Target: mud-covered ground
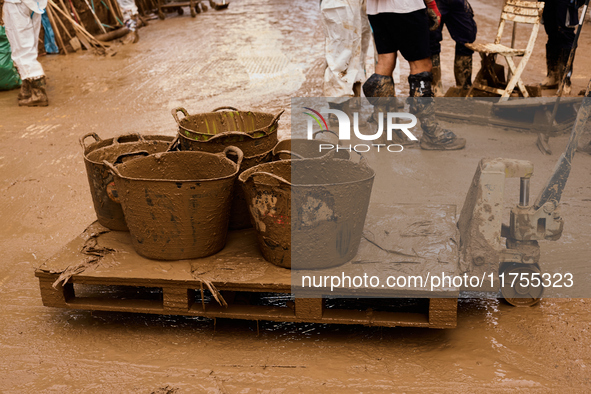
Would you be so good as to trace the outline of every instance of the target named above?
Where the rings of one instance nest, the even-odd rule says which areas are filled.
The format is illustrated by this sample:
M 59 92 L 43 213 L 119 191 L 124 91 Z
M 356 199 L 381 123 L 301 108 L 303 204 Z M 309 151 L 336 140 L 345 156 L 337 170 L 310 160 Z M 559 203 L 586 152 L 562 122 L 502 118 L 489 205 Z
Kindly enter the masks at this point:
M 282 136 L 289 134 L 291 97 L 320 95 L 323 66 L 323 39 L 317 1 L 236 0 L 223 12 L 208 11 L 194 18 L 172 14 L 164 21 L 154 21 L 140 31 L 141 41 L 134 46 L 116 46 L 117 55 L 103 58 L 89 53 L 42 58 L 48 78 L 49 108 L 18 108 L 15 91 L 0 93 L 0 392 L 51 393 L 76 392 L 126 393 L 206 392 L 221 393 L 370 392 L 474 392 L 483 388 L 488 391 L 587 392 L 591 390 L 591 302 L 586 299 L 546 299 L 533 308 L 514 308 L 493 299 L 460 300 L 457 329 L 445 330 L 261 323 L 258 336 L 256 322 L 218 320 L 216 326 L 209 319 L 60 310 L 42 306 L 35 269 L 95 220 L 78 137 L 92 131 L 105 138 L 128 132 L 175 134 L 175 125 L 169 110 L 182 105 L 193 114 L 224 105 L 275 112 L 285 107 L 279 130 Z M 552 138 L 553 156 L 542 156 L 534 145 L 535 135 L 497 128 L 455 124 L 449 127 L 469 140 L 466 150 L 455 152 L 427 152 L 411 148 L 392 168 L 392 181 L 400 184 L 394 201 L 461 205 L 479 160 L 484 157 L 507 157 L 531 160 L 535 166 L 531 195 L 535 196 L 551 172 L 568 136 Z M 588 264 L 591 247 L 591 156 L 578 154 L 563 199 L 564 234 L 558 242 L 542 242 L 542 264 L 564 269 Z M 494 40 L 501 2 L 473 1 L 481 40 Z M 581 90 L 589 79 L 591 26 L 585 25 L 574 69 L 573 92 Z M 546 37 L 542 29 L 523 79 L 528 83 L 538 83 L 545 74 L 544 46 Z M 445 88 L 452 84 L 453 44 L 446 32 L 442 58 Z M 508 182 L 506 209 L 517 203 L 517 182 Z M 409 66 L 402 62 L 403 82 Z

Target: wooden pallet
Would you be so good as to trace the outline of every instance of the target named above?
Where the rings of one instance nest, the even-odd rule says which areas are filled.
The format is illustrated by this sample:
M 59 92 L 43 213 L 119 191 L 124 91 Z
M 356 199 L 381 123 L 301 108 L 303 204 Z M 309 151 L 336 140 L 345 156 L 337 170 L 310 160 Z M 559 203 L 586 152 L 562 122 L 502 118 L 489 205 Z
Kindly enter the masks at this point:
M 290 270 L 274 266 L 263 259 L 256 244 L 256 237 L 253 229 L 231 232 L 224 250 L 213 256 L 201 259 L 165 262 L 150 260 L 137 255 L 132 247 L 129 233 L 108 230 L 94 222 L 88 229 L 37 270 L 43 304 L 52 307 L 87 310 L 179 315 L 286 322 L 303 322 L 341 324 L 356 324 L 392 327 L 398 326 L 440 328 L 454 328 L 457 320 L 457 292 L 449 292 L 450 298 L 427 298 L 423 292 L 418 297 L 423 299 L 418 310 L 368 307 L 366 302 L 360 307 L 355 299 L 339 301 L 336 307 L 330 298 L 300 298 L 292 296 L 292 279 Z M 263 293 L 274 293 L 284 300 L 279 305 L 248 301 Z M 215 300 L 209 286 L 225 300 L 227 307 Z M 66 283 L 55 281 L 69 275 Z

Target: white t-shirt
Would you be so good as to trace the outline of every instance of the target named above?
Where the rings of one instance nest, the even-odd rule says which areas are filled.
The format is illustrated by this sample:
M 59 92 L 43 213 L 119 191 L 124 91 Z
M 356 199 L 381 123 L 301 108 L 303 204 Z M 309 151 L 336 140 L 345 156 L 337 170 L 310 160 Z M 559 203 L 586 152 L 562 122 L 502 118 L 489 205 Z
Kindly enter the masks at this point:
M 367 0 L 367 14 L 372 15 L 380 13 L 408 13 L 422 9 L 426 8 L 423 0 Z

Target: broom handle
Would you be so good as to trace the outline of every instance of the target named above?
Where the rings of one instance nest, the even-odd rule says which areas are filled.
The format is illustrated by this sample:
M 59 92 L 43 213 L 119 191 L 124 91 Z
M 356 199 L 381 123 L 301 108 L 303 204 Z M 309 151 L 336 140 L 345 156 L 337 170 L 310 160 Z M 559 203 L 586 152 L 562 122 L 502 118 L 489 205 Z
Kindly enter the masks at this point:
M 61 19 L 58 15 L 55 15 L 55 18 L 59 23 L 62 28 L 71 40 L 73 38 L 71 34 L 70 34 L 68 30 L 65 26 Z M 53 7 L 49 4 L 48 5 L 49 7 L 47 8 Z

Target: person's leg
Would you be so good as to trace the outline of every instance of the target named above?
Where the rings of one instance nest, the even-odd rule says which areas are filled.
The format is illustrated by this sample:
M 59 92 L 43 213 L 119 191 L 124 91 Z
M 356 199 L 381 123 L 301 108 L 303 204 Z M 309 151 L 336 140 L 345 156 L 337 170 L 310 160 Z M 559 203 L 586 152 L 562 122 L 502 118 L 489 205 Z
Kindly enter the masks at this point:
M 360 97 L 362 88 L 361 87 L 366 78 L 366 59 L 369 48 L 373 43 L 372 40 L 372 31 L 366 11 L 366 0 L 360 0 L 359 14 L 358 17 L 360 22 L 361 30 L 361 53 L 359 59 L 359 68 L 360 72 L 353 87 L 354 97 Z
M 432 65 L 433 83 L 432 82 L 433 91 L 436 97 L 440 97 L 444 95 L 442 81 L 441 62 L 440 58 L 441 48 L 441 42 L 443 38 L 442 33 L 443 27 L 445 24 L 445 17 L 447 13 L 447 4 L 439 0 L 437 4 L 439 10 L 442 15 L 440 25 L 436 30 L 430 31 L 429 35 L 430 45 L 431 61 Z
M 397 53 L 386 53 L 384 54 L 378 54 L 378 61 L 375 67 L 375 73 L 385 76 L 392 76 L 396 63 Z
M 410 74 L 418 74 L 423 72 L 427 72 L 431 73 L 432 69 L 432 65 L 430 56 L 426 58 L 418 60 L 409 61 L 410 70 Z
M 433 84 L 433 90 L 436 97 L 440 97 L 444 95 L 442 81 L 442 76 L 440 54 L 440 41 L 442 40 L 442 36 L 441 29 L 444 24 L 442 20 L 440 27 L 436 30 L 430 32 L 430 43 L 431 55 L 430 59 L 432 64 Z
M 410 64 L 409 87 L 409 98 L 410 112 L 414 114 L 420 122 L 423 133 L 420 140 L 420 148 L 430 150 L 451 150 L 462 149 L 465 145 L 465 139 L 456 137 L 453 132 L 443 129 L 435 118 L 435 111 L 434 94 L 432 90 L 432 68 L 429 44 L 429 21 L 426 12 L 419 10 L 405 15 L 401 28 L 408 32 L 406 40 L 401 44 L 400 51 L 402 55 Z
M 118 0 L 119 7 L 122 13 L 123 19 L 123 24 L 131 31 L 122 39 L 123 44 L 136 43 L 139 41 L 139 35 L 137 31 L 138 26 L 138 9 L 136 5 L 134 0 Z
M 456 43 L 455 49 L 454 70 L 456 85 L 464 89 L 469 89 L 471 85 L 472 65 L 472 59 L 473 51 L 469 49 L 464 45 L 467 43 L 472 43 L 476 40 L 477 28 L 472 8 L 467 0 L 447 0 L 447 12 L 445 18 L 446 25 L 452 38 Z
M 544 28 L 548 37 L 546 45 L 546 53 L 547 75 L 541 84 L 542 88 L 551 89 L 557 88 L 560 79 L 558 65 L 558 60 L 560 53 L 558 26 L 559 21 L 556 15 L 557 9 L 557 0 L 546 0 L 543 12 Z
M 27 90 L 22 92 L 19 98 L 19 105 L 24 106 L 44 106 L 48 105 L 47 95 L 45 89 L 45 78 L 43 68 L 37 59 L 38 39 L 41 23 L 41 15 L 33 13 L 24 3 L 4 3 L 4 19 L 7 37 L 10 43 L 12 59 L 16 66 L 23 81 Z
M 361 90 L 361 83 L 365 78 L 364 64 L 368 43 L 363 41 L 364 20 L 368 24 L 363 0 L 324 0 L 321 4 L 321 13 L 325 36 L 325 55 L 327 63 L 324 79 L 324 97 L 331 97 L 328 108 L 337 109 L 350 114 L 350 98 L 360 96 Z M 336 125 L 337 121 L 335 115 L 330 115 L 329 120 L 332 125 Z M 368 41 L 369 36 L 364 39 Z
M 327 64 L 324 77 L 324 97 L 353 97 L 353 85 L 356 81 L 361 50 L 361 25 L 358 29 L 354 29 L 355 19 L 355 13 L 348 1 L 342 0 L 324 0 L 321 4 L 321 14 L 325 37 L 325 56 Z
M 396 63 L 397 44 L 395 30 L 397 14 L 389 13 L 383 13 L 385 14 L 367 15 L 373 31 L 375 45 L 378 55 L 374 74 L 369 77 L 362 86 L 363 91 L 365 96 L 373 106 L 373 112 L 367 122 L 379 124 L 380 119 L 379 114 L 390 112 L 391 105 L 395 103 L 395 85 L 392 76 Z M 388 143 L 386 134 L 384 133 L 377 143 Z
M 374 111 L 368 120 L 370 123 L 378 123 L 378 114 L 389 112 L 391 105 L 395 103 L 395 85 L 392 76 L 396 63 L 396 53 L 378 54 L 378 61 L 375 68 L 375 73 L 366 80 L 362 87 L 365 96 L 374 107 Z M 379 143 L 384 143 L 384 141 L 379 141 Z
M 566 69 L 566 67 L 574 41 L 575 35 L 575 29 L 571 27 L 566 27 L 567 14 L 569 7 L 569 0 L 558 0 L 557 3 L 556 13 L 557 23 L 557 38 L 558 56 L 557 60 L 558 82 L 560 82 Z M 569 73 L 566 77 L 566 81 L 563 92 L 565 95 L 569 95 L 571 91 L 571 82 L 572 66 Z

